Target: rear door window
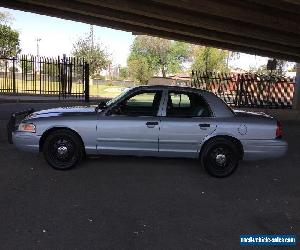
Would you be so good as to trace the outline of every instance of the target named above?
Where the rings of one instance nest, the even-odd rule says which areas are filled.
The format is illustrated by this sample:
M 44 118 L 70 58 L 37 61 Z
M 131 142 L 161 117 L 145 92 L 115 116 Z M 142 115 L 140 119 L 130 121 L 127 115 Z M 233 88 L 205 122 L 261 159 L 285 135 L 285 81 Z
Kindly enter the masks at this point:
M 169 92 L 168 98 L 167 111 L 167 117 L 210 117 L 211 115 L 210 109 L 203 97 L 198 94 L 190 92 Z

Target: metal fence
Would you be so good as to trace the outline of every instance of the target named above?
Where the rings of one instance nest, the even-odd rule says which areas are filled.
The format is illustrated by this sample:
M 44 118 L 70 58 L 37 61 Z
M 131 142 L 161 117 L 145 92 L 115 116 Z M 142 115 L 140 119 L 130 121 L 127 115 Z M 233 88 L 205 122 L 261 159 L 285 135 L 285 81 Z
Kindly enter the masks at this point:
M 295 84 L 292 78 L 279 77 L 270 75 L 246 74 L 237 74 L 213 73 L 194 71 L 192 73 L 192 79 L 191 86 L 210 91 L 217 95 L 230 105 L 235 107 L 274 108 L 291 108 L 292 106 L 294 89 Z
M 89 101 L 89 66 L 83 59 L 68 57 L 56 58 L 38 57 L 22 55 L 22 56 L 10 58 L 0 58 L 0 93 L 5 94 L 27 94 L 32 95 L 37 94 L 41 95 L 56 96 L 60 99 L 84 99 L 85 101 Z

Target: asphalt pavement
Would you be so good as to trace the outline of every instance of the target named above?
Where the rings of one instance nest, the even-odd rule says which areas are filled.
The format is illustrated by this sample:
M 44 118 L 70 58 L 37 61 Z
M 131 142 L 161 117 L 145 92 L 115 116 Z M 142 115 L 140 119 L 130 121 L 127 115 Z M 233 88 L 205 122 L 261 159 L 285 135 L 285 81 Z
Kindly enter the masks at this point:
M 255 162 L 243 162 L 232 176 L 222 179 L 210 177 L 199 164 L 198 160 L 176 159 L 163 159 L 143 157 L 107 157 L 90 158 L 74 169 L 67 171 L 57 171 L 47 165 L 42 155 L 35 155 L 17 151 L 14 146 L 7 143 L 5 125 L 10 113 L 20 109 L 20 104 L 0 104 L 0 249 L 239 249 L 239 234 L 296 234 L 299 247 L 300 231 L 300 122 L 284 122 L 284 136 L 289 144 L 288 154 L 280 159 Z M 55 105 L 36 104 L 36 109 Z

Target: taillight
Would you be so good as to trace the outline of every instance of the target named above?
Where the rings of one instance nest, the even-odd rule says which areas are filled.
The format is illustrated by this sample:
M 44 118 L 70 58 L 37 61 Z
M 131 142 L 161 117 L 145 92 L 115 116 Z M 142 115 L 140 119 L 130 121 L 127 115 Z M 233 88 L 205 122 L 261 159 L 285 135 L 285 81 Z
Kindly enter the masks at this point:
M 281 122 L 277 121 L 276 137 L 278 139 L 282 138 L 283 134 L 283 127 Z

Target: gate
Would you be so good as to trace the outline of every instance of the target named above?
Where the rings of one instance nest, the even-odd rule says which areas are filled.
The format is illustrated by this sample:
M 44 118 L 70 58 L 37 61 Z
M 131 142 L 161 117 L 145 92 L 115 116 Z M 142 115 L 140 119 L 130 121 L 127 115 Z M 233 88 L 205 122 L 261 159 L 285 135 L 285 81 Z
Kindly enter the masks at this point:
M 56 96 L 60 99 L 82 99 L 89 102 L 89 65 L 82 59 L 70 57 L 55 58 L 43 57 L 38 57 L 22 55 L 20 57 L 4 58 L 0 58 L 0 94 L 12 94 L 35 95 Z
M 273 108 L 291 108 L 293 99 L 294 87 L 295 84 L 293 80 L 294 79 L 269 75 L 246 74 L 233 74 L 192 71 L 192 80 L 191 85 L 195 87 L 213 92 L 215 94 L 221 98 L 228 104 L 235 107 Z

